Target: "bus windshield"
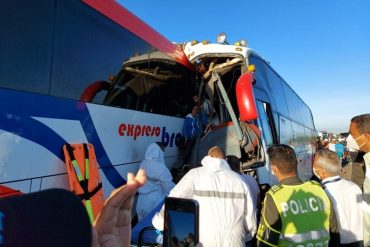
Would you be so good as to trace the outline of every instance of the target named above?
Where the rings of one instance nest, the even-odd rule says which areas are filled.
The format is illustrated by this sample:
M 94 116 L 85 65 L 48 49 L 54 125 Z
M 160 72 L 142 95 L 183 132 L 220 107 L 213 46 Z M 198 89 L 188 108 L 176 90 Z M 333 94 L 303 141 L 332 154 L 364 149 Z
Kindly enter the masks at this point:
M 235 89 L 236 83 L 238 79 L 244 70 L 244 61 L 242 56 L 232 55 L 214 56 L 214 53 L 213 56 L 203 57 L 196 60 L 196 67 L 201 71 L 205 71 L 204 76 L 206 80 L 206 91 L 208 96 L 214 104 L 214 107 L 219 117 L 221 122 L 225 122 L 230 121 L 230 117 L 228 111 L 225 109 L 223 101 L 218 88 L 213 85 L 217 79 L 213 74 L 216 73 L 218 74 L 225 89 L 235 114 L 239 115 L 239 113 L 236 101 Z
M 189 73 L 189 71 L 184 71 L 184 67 L 179 65 L 174 61 L 167 58 L 160 52 L 155 52 L 150 54 L 150 59 L 147 55 L 134 57 L 124 63 L 116 79 L 114 80 L 113 85 L 107 94 L 104 100 L 104 105 L 114 106 L 122 108 L 172 116 L 181 117 L 185 115 L 187 110 L 183 106 L 190 102 L 191 96 L 195 90 L 191 85 L 196 85 L 190 82 L 195 82 L 195 74 Z

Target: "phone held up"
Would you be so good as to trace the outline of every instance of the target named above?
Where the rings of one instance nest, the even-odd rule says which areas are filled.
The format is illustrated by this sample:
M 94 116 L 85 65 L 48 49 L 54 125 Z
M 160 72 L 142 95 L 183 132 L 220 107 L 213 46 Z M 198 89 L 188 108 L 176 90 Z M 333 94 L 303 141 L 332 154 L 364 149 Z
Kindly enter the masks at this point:
M 164 231 L 164 236 L 163 247 L 181 246 L 181 242 L 186 246 L 195 246 L 199 241 L 199 206 L 197 200 L 179 198 L 175 198 L 167 197 L 165 201 L 165 208 Z

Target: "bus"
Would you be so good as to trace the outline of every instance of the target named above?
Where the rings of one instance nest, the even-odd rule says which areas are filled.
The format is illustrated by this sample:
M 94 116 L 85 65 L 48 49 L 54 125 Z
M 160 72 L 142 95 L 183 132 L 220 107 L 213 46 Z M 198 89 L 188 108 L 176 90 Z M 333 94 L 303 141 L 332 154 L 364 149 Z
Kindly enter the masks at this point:
M 68 180 L 62 146 L 67 143 L 92 143 L 95 149 L 105 197 L 114 189 L 125 183 L 127 172 L 136 172 L 150 143 L 161 141 L 166 144 L 165 158 L 168 165 L 172 167 L 178 162 L 179 152 L 177 147 L 181 138 L 183 119 L 175 116 L 172 101 L 185 105 L 191 99 L 193 92 L 197 88 L 195 72 L 182 50 L 114 1 L 96 0 L 15 1 L 5 0 L 0 2 L 0 28 L 1 32 L 0 49 L 0 194 L 9 194 L 9 191 L 27 193 L 56 187 L 68 189 Z
M 247 47 L 245 40 L 237 41 L 234 46 L 227 43 L 225 33 L 221 33 L 217 38 L 218 43 L 192 41 L 183 43 L 183 49 L 191 64 L 198 70 L 203 71 L 203 87 L 204 97 L 211 102 L 215 111 L 215 116 L 219 125 L 215 126 L 203 136 L 198 138 L 197 148 L 193 154 L 193 160 L 197 162 L 207 153 L 208 149 L 216 143 L 224 148 L 227 155 L 234 155 L 240 158 L 244 172 L 252 172 L 256 177 L 260 185 L 264 184 L 269 185 L 278 183 L 277 178 L 273 175 L 266 151 L 269 146 L 280 143 L 292 146 L 295 150 L 298 161 L 298 175 L 304 182 L 312 178 L 312 168 L 313 156 L 316 150 L 316 132 L 311 110 L 278 73 L 272 67 L 269 62 L 264 59 L 255 51 Z
M 67 143 L 90 143 L 94 146 L 105 196 L 124 183 L 128 172 L 136 172 L 149 144 L 160 141 L 166 145 L 165 158 L 169 168 L 180 166 L 183 120 L 193 102 L 192 96 L 196 93 L 210 102 L 214 111 L 213 118 L 209 130 L 197 140 L 192 155 L 193 164 L 199 163 L 211 146 L 218 145 L 224 148 L 227 155 L 235 155 L 242 160 L 243 170 L 254 174 L 260 184 L 272 185 L 278 182 L 271 169 L 266 151 L 271 144 L 283 143 L 293 146 L 297 154 L 299 175 L 304 182 L 312 176 L 312 161 L 316 145 L 316 132 L 310 109 L 266 60 L 245 45 L 245 40 L 229 46 L 224 40 L 214 44 L 195 41 L 175 44 L 169 41 L 114 1 L 96 0 L 15 1 L 5 0 L 0 2 L 0 29 L 3 35 L 0 41 L 0 139 L 0 187 L 27 193 L 55 187 L 68 188 L 68 181 L 62 146 Z

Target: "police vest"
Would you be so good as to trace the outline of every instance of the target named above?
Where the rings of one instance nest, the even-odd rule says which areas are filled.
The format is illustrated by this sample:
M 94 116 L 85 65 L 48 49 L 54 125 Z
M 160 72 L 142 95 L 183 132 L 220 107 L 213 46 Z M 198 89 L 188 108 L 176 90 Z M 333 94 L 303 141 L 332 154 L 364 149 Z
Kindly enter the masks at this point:
M 273 186 L 269 192 L 274 201 L 281 219 L 282 227 L 280 234 L 279 246 L 327 246 L 330 238 L 329 229 L 330 207 L 330 202 L 328 197 L 324 191 L 318 183 L 313 181 L 309 181 L 299 185 L 287 185 Z

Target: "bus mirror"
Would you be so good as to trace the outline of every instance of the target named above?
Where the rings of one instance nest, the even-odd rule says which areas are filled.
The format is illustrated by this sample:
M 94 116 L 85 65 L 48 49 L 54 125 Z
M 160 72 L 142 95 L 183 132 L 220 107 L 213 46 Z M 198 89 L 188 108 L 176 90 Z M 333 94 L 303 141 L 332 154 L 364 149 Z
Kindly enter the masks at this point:
M 253 82 L 253 73 L 251 72 L 247 72 L 240 76 L 240 77 L 237 82 L 236 87 L 236 93 L 238 106 L 240 114 L 240 120 L 243 121 L 248 121 L 257 119 L 258 115 L 255 101 L 254 97 L 252 84 Z
M 97 93 L 98 93 L 103 90 L 107 90 L 109 89 L 111 85 L 109 82 L 105 81 L 96 81 L 88 86 L 82 93 L 80 97 L 80 101 L 87 103 L 92 102 Z

